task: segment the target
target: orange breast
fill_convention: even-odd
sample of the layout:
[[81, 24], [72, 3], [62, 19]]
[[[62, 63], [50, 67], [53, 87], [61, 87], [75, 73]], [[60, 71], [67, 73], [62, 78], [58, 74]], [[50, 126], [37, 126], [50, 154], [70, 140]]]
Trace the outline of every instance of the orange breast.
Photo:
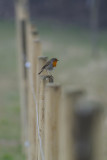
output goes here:
[[57, 61], [54, 61], [53, 63], [53, 67], [56, 67]]

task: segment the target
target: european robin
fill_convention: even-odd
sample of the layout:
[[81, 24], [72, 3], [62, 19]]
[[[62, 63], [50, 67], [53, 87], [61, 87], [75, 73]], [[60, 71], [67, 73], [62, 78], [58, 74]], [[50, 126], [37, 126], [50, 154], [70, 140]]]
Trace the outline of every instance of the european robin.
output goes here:
[[49, 60], [41, 69], [41, 71], [37, 74], [41, 74], [45, 69], [48, 73], [48, 71], [52, 71], [56, 66], [58, 61], [60, 61], [56, 58], [53, 58]]

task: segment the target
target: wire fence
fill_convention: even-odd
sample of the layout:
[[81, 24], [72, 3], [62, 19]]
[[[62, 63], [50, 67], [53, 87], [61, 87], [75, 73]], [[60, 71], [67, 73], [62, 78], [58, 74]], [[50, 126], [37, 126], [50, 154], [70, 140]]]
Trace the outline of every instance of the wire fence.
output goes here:
[[[48, 75], [44, 72], [41, 77], [38, 74], [41, 68], [47, 61], [47, 57], [42, 56], [41, 49], [41, 44], [38, 35], [36, 31], [32, 26], [28, 14], [29, 16], [28, 9], [26, 12], [26, 7], [22, 7], [21, 1], [16, 1], [16, 12], [18, 45], [19, 55], [20, 77], [21, 102], [22, 134], [22, 143], [27, 147], [23, 147], [26, 154], [26, 159], [31, 160], [93, 160], [99, 160], [103, 159], [103, 144], [102, 146], [103, 138], [102, 133], [103, 131], [102, 127], [103, 121], [102, 115], [103, 117], [102, 105], [95, 100], [89, 99], [83, 89], [76, 88], [71, 86], [64, 90], [63, 91], [61, 85], [55, 83], [53, 79]], [[26, 64], [23, 57], [26, 57]], [[24, 25], [23, 26], [22, 21], [25, 21]]]

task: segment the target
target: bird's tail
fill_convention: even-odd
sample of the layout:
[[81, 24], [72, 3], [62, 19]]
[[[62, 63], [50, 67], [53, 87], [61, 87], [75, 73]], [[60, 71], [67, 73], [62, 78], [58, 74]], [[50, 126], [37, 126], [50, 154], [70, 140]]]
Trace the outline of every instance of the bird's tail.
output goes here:
[[43, 71], [43, 68], [38, 74], [40, 75]]

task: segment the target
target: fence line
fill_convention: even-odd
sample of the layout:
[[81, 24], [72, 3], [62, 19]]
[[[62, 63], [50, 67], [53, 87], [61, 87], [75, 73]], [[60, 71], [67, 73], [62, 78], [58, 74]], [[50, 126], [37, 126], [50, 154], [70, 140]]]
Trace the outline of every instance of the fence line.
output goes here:
[[81, 90], [78, 88], [69, 87], [66, 92], [64, 89], [63, 91], [61, 86], [53, 83], [53, 78], [48, 75], [45, 71], [42, 76], [39, 76], [38, 73], [43, 65], [48, 61], [48, 57], [42, 56], [41, 45], [38, 34], [37, 30], [31, 24], [29, 18], [29, 14], [25, 7], [23, 7], [24, 3], [21, 4], [21, 1], [17, 1], [16, 5], [17, 23], [18, 43], [20, 67], [21, 77], [20, 75], [21, 83], [21, 91], [22, 103], [21, 107], [22, 117], [23, 143], [26, 142], [26, 158], [29, 160], [94, 160], [98, 160], [103, 159], [102, 152], [101, 140], [101, 130], [100, 130], [102, 123], [101, 121], [102, 113], [100, 109], [102, 106], [99, 107], [99, 103], [96, 103], [91, 100], [86, 102], [86, 96], [87, 97], [83, 90]]

